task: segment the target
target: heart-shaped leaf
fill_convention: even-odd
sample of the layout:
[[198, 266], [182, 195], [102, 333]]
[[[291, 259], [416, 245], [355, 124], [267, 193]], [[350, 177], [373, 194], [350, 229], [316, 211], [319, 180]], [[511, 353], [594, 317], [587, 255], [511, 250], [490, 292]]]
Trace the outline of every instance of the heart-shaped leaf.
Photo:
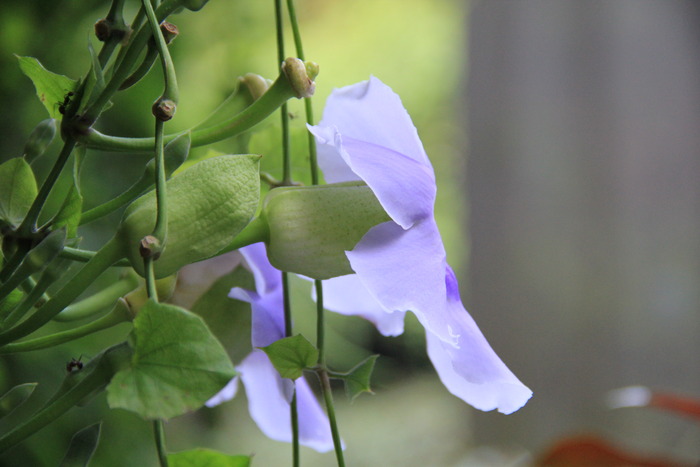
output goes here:
[[268, 346], [261, 348], [268, 356], [272, 363], [283, 378], [296, 379], [302, 376], [303, 370], [315, 366], [318, 359], [319, 352], [306, 338], [300, 335], [281, 339]]
[[135, 412], [148, 419], [168, 419], [198, 408], [227, 384], [235, 374], [234, 368], [224, 349], [212, 334], [201, 318], [186, 310], [175, 306], [149, 301], [139, 312], [133, 323], [135, 328], [133, 332], [134, 352], [131, 365], [115, 374], [107, 389], [109, 407], [126, 409]]
[[2, 418], [10, 413], [19, 406], [26, 401], [33, 392], [37, 385], [37, 383], [25, 383], [16, 386], [7, 391], [0, 399], [0, 418]]
[[62, 117], [60, 110], [69, 92], [74, 92], [77, 85], [77, 81], [61, 75], [48, 71], [36, 58], [30, 57], [23, 57], [17, 56], [20, 68], [25, 75], [31, 79], [36, 89], [37, 95], [47, 110], [51, 118], [60, 120]]
[[73, 435], [68, 450], [59, 467], [86, 467], [93, 455], [98, 445], [101, 428], [101, 423], [97, 423], [82, 429]]

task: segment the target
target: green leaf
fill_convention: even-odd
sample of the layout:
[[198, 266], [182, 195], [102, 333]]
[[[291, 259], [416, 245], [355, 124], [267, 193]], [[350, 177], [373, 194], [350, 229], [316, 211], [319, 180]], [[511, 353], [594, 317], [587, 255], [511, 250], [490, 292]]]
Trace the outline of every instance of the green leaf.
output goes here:
[[302, 335], [298, 335], [281, 339], [268, 346], [261, 348], [268, 356], [272, 363], [283, 378], [297, 379], [301, 377], [304, 369], [311, 368], [315, 366], [318, 360], [319, 351]]
[[13, 289], [6, 298], [0, 301], [0, 316], [4, 317], [8, 316], [11, 311], [21, 302], [25, 295], [23, 291], [19, 289]]
[[56, 74], [45, 69], [41, 63], [36, 58], [30, 57], [23, 57], [17, 56], [20, 68], [25, 75], [31, 79], [36, 89], [37, 95], [47, 110], [51, 118], [57, 119], [61, 119], [62, 115], [59, 111], [59, 107], [64, 101], [68, 92], [75, 91], [78, 82], [65, 76]]
[[5, 393], [0, 399], [0, 419], [6, 416], [26, 401], [33, 392], [37, 385], [37, 383], [24, 383], [14, 387]]
[[251, 457], [239, 455], [234, 456], [207, 449], [199, 448], [197, 449], [169, 454], [167, 457], [169, 467], [246, 467], [250, 466]]
[[331, 376], [343, 380], [345, 384], [346, 394], [351, 401], [364, 392], [374, 394], [370, 386], [371, 375], [374, 369], [375, 363], [379, 355], [371, 355], [348, 372], [346, 373], [332, 373]]
[[3, 221], [14, 227], [18, 226], [21, 222], [31, 206], [37, 194], [37, 184], [32, 170], [28, 163], [22, 158], [13, 158], [0, 165], [0, 222]]
[[99, 442], [99, 438], [101, 429], [101, 423], [97, 423], [79, 430], [72, 438], [69, 447], [59, 467], [83, 467], [87, 466], [95, 451]]
[[[213, 256], [224, 248], [250, 221], [258, 205], [259, 197], [259, 186], [258, 163], [260, 157], [256, 155], [226, 155], [200, 161], [167, 181], [168, 234], [164, 252], [154, 264], [156, 277], [160, 278], [174, 273], [185, 265]], [[153, 232], [156, 216], [156, 198], [153, 190], [134, 201], [126, 210], [116, 236], [121, 243], [125, 255], [139, 274], [143, 275], [143, 260], [139, 251], [139, 243], [143, 237]]]
[[175, 306], [149, 301], [139, 312], [133, 323], [135, 328], [132, 334], [135, 349], [130, 367], [121, 370], [113, 378], [107, 388], [108, 404], [113, 408], [121, 408], [135, 412], [148, 419], [168, 419], [198, 408], [225, 386], [235, 374], [234, 368], [224, 349], [211, 333], [201, 318], [186, 310]]

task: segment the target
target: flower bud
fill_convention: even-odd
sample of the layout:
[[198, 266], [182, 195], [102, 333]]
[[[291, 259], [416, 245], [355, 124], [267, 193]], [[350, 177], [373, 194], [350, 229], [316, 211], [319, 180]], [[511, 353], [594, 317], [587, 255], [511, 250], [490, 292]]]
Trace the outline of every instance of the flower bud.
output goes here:
[[270, 86], [271, 81], [267, 80], [261, 76], [256, 74], [248, 73], [243, 76], [238, 78], [240, 83], [246, 87], [254, 101], [256, 100], [264, 94]]
[[159, 120], [164, 122], [170, 120], [174, 115], [176, 111], [176, 103], [170, 99], [166, 99], [160, 98], [153, 104], [152, 108], [152, 112], [155, 117]]
[[30, 163], [37, 157], [43, 154], [48, 146], [54, 139], [56, 132], [56, 123], [55, 119], [46, 119], [38, 124], [29, 136], [24, 148], [24, 157], [26, 161]]
[[102, 42], [107, 41], [110, 37], [112, 32], [112, 28], [110, 22], [106, 19], [101, 19], [96, 22], [94, 26], [95, 34], [98, 40]]
[[183, 0], [181, 5], [191, 11], [197, 11], [204, 7], [204, 5], [209, 1], [207, 0]]
[[314, 75], [310, 76], [308, 67], [304, 62], [297, 58], [288, 57], [282, 64], [281, 69], [289, 81], [295, 93], [297, 98], [307, 98], [313, 96], [315, 89], [315, 83], [313, 80], [318, 73], [318, 65], [309, 62], [311, 71]]
[[269, 226], [268, 257], [272, 265], [281, 270], [297, 273], [316, 279], [325, 279], [353, 273], [344, 251], [352, 250], [370, 228], [390, 219], [369, 187], [360, 181], [316, 186], [276, 188], [270, 191], [265, 201], [262, 215]]
[[165, 40], [166, 44], [170, 44], [179, 34], [179, 29], [175, 24], [165, 21], [160, 24], [160, 30]]

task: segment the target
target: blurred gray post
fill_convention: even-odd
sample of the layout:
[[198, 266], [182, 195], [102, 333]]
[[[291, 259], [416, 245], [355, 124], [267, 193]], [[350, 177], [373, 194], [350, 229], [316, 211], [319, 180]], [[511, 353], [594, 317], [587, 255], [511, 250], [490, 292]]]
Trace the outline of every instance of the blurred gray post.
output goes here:
[[474, 428], [480, 442], [513, 444], [539, 449], [561, 436], [592, 431], [636, 448], [642, 434], [651, 440], [651, 449], [664, 454], [700, 455], [700, 434], [695, 430], [694, 453], [675, 449], [684, 428], [695, 425], [664, 415], [641, 414], [640, 409], [606, 410], [603, 399], [607, 390], [633, 384], [700, 396], [700, 2], [652, 0], [475, 1], [470, 20], [470, 58], [468, 91], [470, 228], [472, 245], [468, 308], [501, 358], [534, 392], [534, 399], [515, 416], [478, 415]]

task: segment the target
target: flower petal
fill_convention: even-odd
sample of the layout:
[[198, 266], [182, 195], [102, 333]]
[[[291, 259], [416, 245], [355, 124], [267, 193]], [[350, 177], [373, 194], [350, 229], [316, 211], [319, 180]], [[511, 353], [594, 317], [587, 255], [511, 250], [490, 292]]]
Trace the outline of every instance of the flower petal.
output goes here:
[[233, 399], [237, 393], [238, 389], [238, 384], [239, 376], [235, 376], [235, 377], [231, 379], [227, 385], [205, 403], [206, 406], [211, 408]]
[[[407, 156], [385, 147], [340, 135], [335, 128], [332, 145], [317, 135], [325, 135], [328, 129], [317, 127], [308, 127], [316, 137], [320, 164], [327, 181], [332, 182], [353, 180], [347, 174], [347, 168], [362, 179], [372, 190], [382, 206], [393, 220], [406, 229], [423, 219], [432, 217], [436, 193], [436, 187], [432, 166], [419, 163]], [[337, 168], [340, 157], [347, 164], [341, 168]]]
[[420, 164], [430, 167], [430, 163], [411, 119], [400, 98], [392, 89], [377, 78], [372, 76], [369, 80], [334, 90], [327, 100], [320, 126], [337, 128], [344, 138], [352, 138], [383, 147], [407, 156]]
[[447, 265], [445, 278], [447, 294], [444, 313], [449, 316], [451, 329], [458, 335], [458, 341], [455, 346], [426, 331], [428, 352], [430, 358], [441, 380], [451, 393], [477, 408], [484, 411], [496, 409], [506, 414], [516, 411], [526, 403], [532, 395], [532, 391], [522, 384], [500, 359], [490, 346], [474, 321], [462, 304], [455, 275], [451, 268]]
[[[345, 315], [357, 315], [373, 323], [379, 332], [386, 336], [398, 336], [404, 332], [404, 323], [405, 311], [399, 311], [385, 310], [381, 305], [370, 293], [356, 274], [342, 276], [323, 281], [324, 308]], [[313, 293], [313, 299], [316, 300], [315, 287]]]
[[257, 243], [241, 249], [247, 263], [253, 272], [259, 292], [250, 291], [237, 287], [231, 290], [229, 297], [250, 303], [252, 312], [251, 321], [251, 339], [253, 347], [263, 347], [269, 345], [285, 336], [285, 330], [283, 300], [281, 284], [281, 272], [270, 265], [265, 252], [264, 243]]
[[[237, 367], [248, 398], [250, 415], [264, 434], [272, 439], [285, 442], [292, 442], [290, 409], [290, 395], [286, 384], [291, 382], [280, 377], [264, 352], [256, 349]], [[304, 377], [296, 379], [297, 405], [299, 421], [299, 434], [300, 444], [310, 447], [320, 452], [325, 452], [334, 448], [328, 420], [313, 394]]]
[[456, 336], [451, 326], [451, 321], [445, 312], [446, 293], [445, 276], [446, 263], [444, 248], [436, 225], [431, 218], [406, 231], [393, 222], [385, 222], [370, 229], [352, 251], [346, 253], [352, 268], [367, 289], [386, 310], [397, 311], [412, 311], [424, 327], [444, 341], [456, 344]]

